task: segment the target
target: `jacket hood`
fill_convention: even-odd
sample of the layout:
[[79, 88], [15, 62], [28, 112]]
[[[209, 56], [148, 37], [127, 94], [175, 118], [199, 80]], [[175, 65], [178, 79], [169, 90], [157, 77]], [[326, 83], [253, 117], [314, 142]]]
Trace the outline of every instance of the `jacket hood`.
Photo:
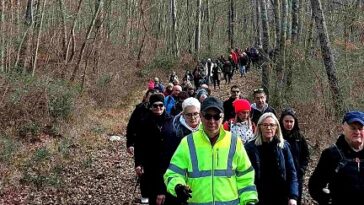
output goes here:
[[[282, 131], [283, 135], [286, 136], [289, 134], [291, 134], [298, 133], [300, 130], [299, 126], [299, 122], [298, 121], [295, 113], [293, 109], [286, 109], [282, 111], [279, 121]], [[294, 124], [293, 129], [290, 131], [286, 130], [283, 125], [283, 118], [288, 115], [289, 115], [293, 117], [295, 121]]]

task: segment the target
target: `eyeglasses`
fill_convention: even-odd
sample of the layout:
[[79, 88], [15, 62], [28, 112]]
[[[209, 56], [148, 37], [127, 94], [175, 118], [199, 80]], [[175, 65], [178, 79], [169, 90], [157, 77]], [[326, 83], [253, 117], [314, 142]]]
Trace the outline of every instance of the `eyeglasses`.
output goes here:
[[277, 126], [277, 124], [261, 124], [259, 125], [265, 128], [265, 129], [270, 128], [276, 128]]
[[153, 103], [152, 108], [159, 108], [157, 107], [161, 108], [164, 107], [164, 104], [160, 103], [162, 104], [154, 104]]
[[213, 120], [217, 121], [220, 120], [222, 116], [220, 115], [222, 114], [217, 114], [213, 115], [209, 114], [204, 114], [203, 117], [207, 120], [215, 119]]
[[193, 112], [195, 113], [185, 113], [184, 115], [189, 118], [195, 117], [199, 116], [199, 113], [197, 112]]
[[264, 89], [262, 88], [256, 88], [258, 89], [254, 89], [253, 92], [256, 93], [260, 92], [264, 92]]
[[233, 90], [230, 92], [235, 93], [239, 93], [241, 91], [237, 90]]

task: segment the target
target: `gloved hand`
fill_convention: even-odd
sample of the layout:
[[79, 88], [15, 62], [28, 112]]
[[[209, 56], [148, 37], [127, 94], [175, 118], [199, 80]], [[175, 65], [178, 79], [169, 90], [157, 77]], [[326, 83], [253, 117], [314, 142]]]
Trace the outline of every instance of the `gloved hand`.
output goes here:
[[191, 196], [192, 190], [187, 186], [185, 186], [181, 184], [177, 184], [179, 185], [176, 185], [175, 190], [177, 197], [178, 200], [183, 203], [188, 202], [186, 201], [193, 196]]

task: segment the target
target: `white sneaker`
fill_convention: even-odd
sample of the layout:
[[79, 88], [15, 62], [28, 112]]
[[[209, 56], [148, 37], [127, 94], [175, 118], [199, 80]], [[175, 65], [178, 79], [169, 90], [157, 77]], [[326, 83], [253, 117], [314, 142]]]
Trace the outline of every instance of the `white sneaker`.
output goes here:
[[148, 204], [149, 203], [149, 199], [147, 198], [141, 197], [141, 204]]

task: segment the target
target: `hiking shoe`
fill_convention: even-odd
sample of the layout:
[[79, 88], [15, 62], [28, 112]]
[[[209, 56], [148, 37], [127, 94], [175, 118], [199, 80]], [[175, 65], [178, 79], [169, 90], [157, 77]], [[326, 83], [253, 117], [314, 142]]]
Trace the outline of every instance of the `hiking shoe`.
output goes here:
[[147, 198], [142, 197], [141, 200], [141, 204], [148, 204], [149, 203], [149, 199]]

